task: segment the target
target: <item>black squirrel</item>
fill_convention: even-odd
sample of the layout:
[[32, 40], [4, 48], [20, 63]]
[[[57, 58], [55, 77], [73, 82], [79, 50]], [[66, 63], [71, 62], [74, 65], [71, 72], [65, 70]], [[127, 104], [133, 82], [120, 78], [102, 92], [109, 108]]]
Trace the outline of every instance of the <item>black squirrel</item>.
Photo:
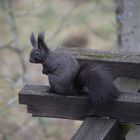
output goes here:
[[106, 104], [118, 97], [120, 93], [113, 82], [111, 75], [108, 70], [104, 67], [100, 65], [94, 64], [90, 64], [86, 63], [82, 65], [80, 65], [76, 59], [71, 55], [67, 53], [63, 53], [56, 51], [51, 51], [48, 47], [44, 40], [44, 33], [42, 32], [38, 34], [38, 39], [37, 41], [35, 37], [33, 32], [30, 37], [30, 41], [33, 47], [33, 48], [30, 54], [30, 62], [33, 63], [40, 63], [44, 66], [43, 67], [42, 73], [48, 75], [49, 82], [50, 84], [50, 88], [49, 90], [56, 93], [60, 95], [73, 95], [80, 94], [84, 93], [82, 91], [85, 93], [88, 93], [94, 104], [98, 105], [105, 104]]

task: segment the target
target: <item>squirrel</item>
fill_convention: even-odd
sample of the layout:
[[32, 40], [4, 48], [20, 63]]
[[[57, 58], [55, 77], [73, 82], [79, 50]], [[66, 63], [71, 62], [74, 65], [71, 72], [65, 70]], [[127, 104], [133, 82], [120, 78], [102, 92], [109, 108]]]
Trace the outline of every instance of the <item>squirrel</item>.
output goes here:
[[59, 52], [55, 50], [55, 51], [50, 50], [45, 42], [45, 36], [44, 32], [42, 32], [38, 34], [38, 39], [36, 39], [34, 33], [31, 34], [30, 39], [31, 44], [33, 47], [30, 53], [30, 57], [29, 61], [32, 63], [39, 63], [43, 65], [42, 73], [48, 75], [48, 76], [50, 87], [49, 91], [61, 95], [73, 95], [82, 94], [84, 93], [89, 94], [90, 98], [94, 104], [99, 105], [107, 104], [108, 103], [112, 101], [118, 97], [120, 93], [119, 91], [113, 82], [113, 79], [107, 68], [101, 65], [84, 63], [85, 64], [80, 65], [78, 61], [71, 55], [67, 53]]

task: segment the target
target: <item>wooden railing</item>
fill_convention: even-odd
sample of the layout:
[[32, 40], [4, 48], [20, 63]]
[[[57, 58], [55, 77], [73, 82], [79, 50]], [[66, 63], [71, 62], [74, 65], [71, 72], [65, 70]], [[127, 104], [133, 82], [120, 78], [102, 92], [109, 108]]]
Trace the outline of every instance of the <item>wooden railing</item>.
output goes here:
[[[39, 85], [40, 86], [27, 85], [20, 91], [19, 96], [19, 103], [27, 105], [28, 113], [32, 113], [33, 116], [42, 117], [46, 117], [61, 118], [77, 120], [84, 120], [83, 124], [72, 138], [72, 140], [121, 140], [125, 138], [126, 131], [130, 128], [130, 124], [140, 124], [140, 93], [136, 92], [140, 87], [140, 83], [138, 79], [140, 79], [140, 55], [136, 53], [132, 53], [110, 52], [101, 52], [93, 50], [85, 49], [66, 49], [60, 48], [56, 51], [63, 52], [67, 52], [75, 56], [80, 64], [87, 62], [88, 63], [95, 63], [105, 65], [112, 73], [115, 81], [116, 78], [123, 77], [137, 79], [137, 82], [132, 82], [129, 79], [129, 85], [126, 86], [128, 87], [125, 92], [126, 93], [121, 94], [119, 98], [112, 103], [112, 105], [103, 107], [95, 107], [92, 103], [89, 97], [85, 95], [79, 96], [62, 96], [47, 92], [48, 87]], [[134, 84], [137, 84], [135, 90], [130, 92], [128, 89], [133, 86], [134, 88]]]

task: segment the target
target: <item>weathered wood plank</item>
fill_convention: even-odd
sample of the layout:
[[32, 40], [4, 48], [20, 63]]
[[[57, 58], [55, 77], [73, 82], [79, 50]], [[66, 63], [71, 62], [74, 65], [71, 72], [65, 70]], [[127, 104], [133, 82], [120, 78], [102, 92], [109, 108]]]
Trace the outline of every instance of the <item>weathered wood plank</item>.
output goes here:
[[135, 63], [140, 64], [140, 54], [135, 52], [131, 52], [131, 53], [126, 52], [110, 51], [101, 51], [93, 49], [85, 48], [57, 48], [56, 50], [59, 52], [64, 52], [69, 53], [73, 55], [77, 58], [81, 59], [94, 60], [101, 61], [99, 60], [105, 61], [122, 62], [131, 63]]
[[75, 56], [79, 62], [81, 64], [86, 62], [87, 63], [95, 63], [99, 64], [104, 65], [111, 71], [114, 77], [128, 77], [133, 78], [140, 79], [140, 54], [136, 53], [132, 53], [114, 52], [106, 52], [88, 49], [83, 49], [67, 48], [58, 48], [57, 51], [62, 52], [66, 52], [71, 54]]
[[121, 129], [119, 129], [119, 126], [116, 120], [111, 119], [99, 118], [87, 118], [83, 123], [76, 133], [74, 135], [71, 140], [122, 140], [123, 138], [121, 136]]
[[70, 119], [81, 120], [89, 116], [97, 116], [114, 118], [120, 121], [121, 122], [131, 122], [135, 124], [140, 124], [140, 94], [136, 93], [129, 93], [123, 94], [109, 106], [107, 107], [101, 107], [96, 108], [91, 102], [88, 96], [63, 96], [47, 93], [47, 87], [45, 86], [26, 86], [20, 91], [19, 98], [19, 103], [28, 105], [28, 111], [32, 113], [34, 116], [38, 116], [60, 118]]

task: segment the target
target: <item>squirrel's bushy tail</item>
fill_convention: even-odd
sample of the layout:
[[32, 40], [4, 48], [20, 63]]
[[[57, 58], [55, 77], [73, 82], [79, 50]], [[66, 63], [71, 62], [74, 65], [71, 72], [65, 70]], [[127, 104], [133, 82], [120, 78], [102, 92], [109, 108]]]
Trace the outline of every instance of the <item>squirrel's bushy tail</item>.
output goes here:
[[77, 82], [79, 86], [85, 87], [89, 94], [94, 104], [99, 105], [107, 104], [108, 103], [119, 96], [120, 93], [113, 82], [113, 80], [110, 73], [109, 72], [104, 66], [93, 64], [84, 64], [82, 65], [77, 78]]

